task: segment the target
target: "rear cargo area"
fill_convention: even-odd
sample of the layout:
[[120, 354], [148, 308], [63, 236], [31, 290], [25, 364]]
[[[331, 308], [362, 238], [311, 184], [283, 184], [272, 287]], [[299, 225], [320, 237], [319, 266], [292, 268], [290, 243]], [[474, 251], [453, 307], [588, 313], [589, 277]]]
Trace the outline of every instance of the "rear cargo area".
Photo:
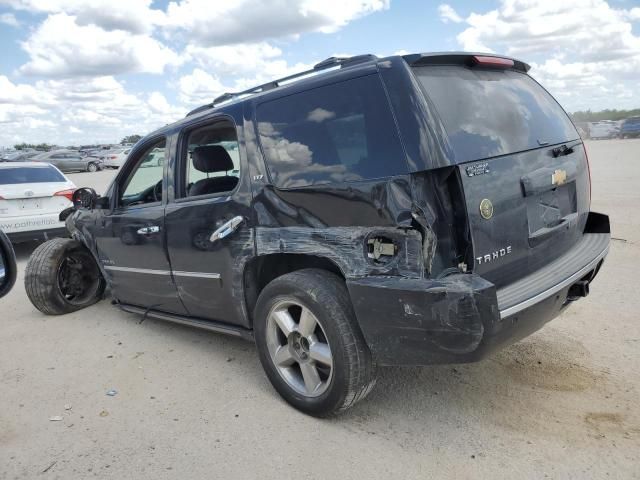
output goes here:
[[414, 67], [413, 71], [426, 98], [433, 106], [447, 138], [452, 159], [457, 169], [473, 247], [473, 264], [466, 267], [501, 288], [527, 276], [565, 254], [581, 240], [589, 211], [590, 195], [589, 167], [586, 152], [577, 132], [567, 115], [551, 95], [525, 72], [509, 68], [466, 64], [456, 65], [431, 65]]

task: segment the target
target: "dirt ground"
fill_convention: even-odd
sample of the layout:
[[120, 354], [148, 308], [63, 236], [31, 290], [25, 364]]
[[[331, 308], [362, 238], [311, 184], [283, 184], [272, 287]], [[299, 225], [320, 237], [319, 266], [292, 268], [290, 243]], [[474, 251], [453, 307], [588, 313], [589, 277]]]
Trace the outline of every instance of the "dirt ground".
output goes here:
[[[105, 301], [86, 310], [60, 317], [46, 317], [35, 310], [25, 296], [21, 275], [14, 291], [0, 301], [0, 479], [53, 478], [181, 479], [254, 478], [426, 479], [461, 478], [640, 478], [640, 297], [636, 275], [640, 262], [640, 139], [588, 142], [593, 181], [592, 209], [610, 214], [615, 239], [608, 258], [587, 299], [581, 300], [535, 335], [485, 361], [472, 365], [384, 369], [372, 394], [345, 415], [331, 420], [316, 420], [293, 410], [275, 394], [262, 371], [253, 345], [242, 340], [165, 323], [120, 312]], [[104, 189], [114, 172], [71, 175], [76, 183]], [[21, 271], [35, 245], [28, 243], [17, 248]], [[118, 391], [114, 397], [105, 395], [110, 388]]]

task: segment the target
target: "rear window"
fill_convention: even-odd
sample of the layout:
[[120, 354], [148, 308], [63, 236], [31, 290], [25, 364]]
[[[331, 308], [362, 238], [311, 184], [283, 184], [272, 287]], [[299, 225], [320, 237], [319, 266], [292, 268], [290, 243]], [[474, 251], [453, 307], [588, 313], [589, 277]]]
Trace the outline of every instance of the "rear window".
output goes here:
[[565, 112], [547, 92], [528, 75], [510, 70], [473, 69], [456, 66], [415, 67], [414, 72], [426, 94], [435, 105], [437, 111], [443, 122], [455, 154], [456, 162], [464, 162], [537, 148], [543, 145], [559, 143], [579, 138], [578, 133]]
[[10, 167], [6, 168], [0, 167], [0, 185], [4, 185], [30, 183], [64, 182], [66, 182], [65, 177], [57, 170], [50, 166], [36, 167]]
[[347, 182], [386, 177], [407, 173], [406, 161], [391, 112], [378, 75], [371, 75], [330, 85], [321, 87], [263, 103], [257, 109], [258, 130], [263, 151], [266, 157], [272, 181], [280, 188], [289, 188], [320, 184]]

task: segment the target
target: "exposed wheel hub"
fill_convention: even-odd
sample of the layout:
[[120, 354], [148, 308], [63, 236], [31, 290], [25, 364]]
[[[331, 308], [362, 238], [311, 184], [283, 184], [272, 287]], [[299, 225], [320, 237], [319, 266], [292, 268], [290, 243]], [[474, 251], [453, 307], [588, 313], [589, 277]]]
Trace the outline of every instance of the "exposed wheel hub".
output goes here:
[[288, 343], [291, 353], [298, 362], [307, 361], [310, 359], [309, 352], [309, 341], [304, 337], [297, 331], [290, 333], [287, 344]]

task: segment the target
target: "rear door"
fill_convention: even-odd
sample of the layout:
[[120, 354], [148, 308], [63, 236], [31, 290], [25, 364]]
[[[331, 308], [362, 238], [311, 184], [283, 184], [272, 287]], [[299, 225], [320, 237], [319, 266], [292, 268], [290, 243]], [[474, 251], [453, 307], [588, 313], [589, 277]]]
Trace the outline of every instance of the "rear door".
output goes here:
[[63, 171], [67, 171], [67, 161], [66, 157], [64, 153], [54, 153], [45, 158], [41, 161], [49, 163], [53, 165]]
[[588, 167], [584, 147], [575, 128], [564, 111], [550, 95], [526, 73], [510, 69], [472, 67], [465, 65], [434, 65], [414, 68], [414, 72], [424, 92], [435, 106], [446, 132], [463, 187], [474, 250], [474, 270], [500, 287], [530, 273], [570, 249], [582, 236], [590, 201]]
[[[250, 203], [251, 199], [249, 183], [246, 168], [242, 167], [238, 137], [233, 121], [227, 117], [219, 117], [184, 130], [178, 143], [175, 173], [175, 198], [167, 205], [165, 218], [168, 248], [174, 279], [182, 301], [191, 316], [208, 320], [215, 320], [233, 324], [242, 324], [246, 321], [241, 309], [244, 300], [239, 298], [244, 264], [253, 252], [253, 235], [249, 223], [251, 218]], [[164, 158], [162, 152], [154, 158]]]

